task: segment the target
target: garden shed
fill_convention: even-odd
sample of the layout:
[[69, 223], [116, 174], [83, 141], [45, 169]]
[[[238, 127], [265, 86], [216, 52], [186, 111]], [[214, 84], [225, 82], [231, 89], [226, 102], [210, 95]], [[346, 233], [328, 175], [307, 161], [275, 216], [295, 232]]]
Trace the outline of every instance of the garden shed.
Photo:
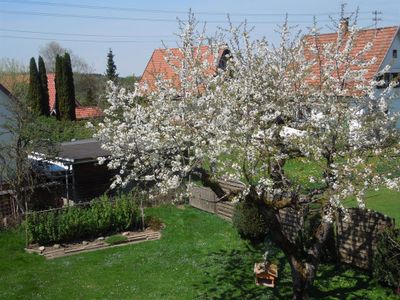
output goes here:
[[97, 158], [106, 157], [110, 154], [101, 148], [100, 142], [94, 139], [85, 139], [83, 140], [65, 142], [58, 145], [55, 157], [49, 158], [39, 153], [32, 154], [31, 158], [37, 161], [40, 168], [44, 168], [52, 181], [56, 180], [64, 183], [65, 188], [60, 196], [67, 200], [71, 200], [74, 202], [83, 202], [88, 201], [105, 193], [108, 192], [114, 172], [108, 169], [106, 165], [100, 165]]

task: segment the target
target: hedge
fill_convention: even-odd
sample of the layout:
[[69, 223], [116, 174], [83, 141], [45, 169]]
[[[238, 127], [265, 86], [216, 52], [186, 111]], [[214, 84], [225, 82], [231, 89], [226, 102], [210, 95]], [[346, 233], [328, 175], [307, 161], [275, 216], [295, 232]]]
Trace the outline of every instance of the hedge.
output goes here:
[[392, 228], [386, 230], [379, 234], [378, 239], [377, 247], [375, 253], [373, 261], [373, 274], [375, 278], [379, 281], [384, 283], [391, 287], [395, 288], [400, 292], [400, 229]]
[[267, 225], [266, 221], [255, 203], [245, 201], [245, 202], [238, 203], [235, 207], [235, 209], [232, 221], [234, 226], [237, 230], [241, 237], [250, 241], [256, 243], [263, 241], [267, 233]]
[[120, 232], [121, 231], [138, 229], [140, 227], [140, 214], [137, 203], [128, 196], [124, 195], [117, 198], [112, 202], [104, 196], [94, 200], [86, 207], [78, 206], [73, 206], [63, 209], [45, 212], [34, 212], [27, 217], [26, 223], [29, 241], [42, 244], [48, 244], [58, 242], [66, 242], [90, 237], [94, 237], [108, 233]]

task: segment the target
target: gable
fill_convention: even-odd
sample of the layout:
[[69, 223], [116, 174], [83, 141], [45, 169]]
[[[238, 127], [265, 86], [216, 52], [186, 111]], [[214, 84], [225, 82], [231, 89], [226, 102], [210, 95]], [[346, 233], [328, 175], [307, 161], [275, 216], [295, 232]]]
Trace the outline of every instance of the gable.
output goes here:
[[[400, 30], [398, 30], [389, 48], [383, 61], [380, 69], [382, 69], [386, 66], [390, 66], [389, 72], [395, 73], [399, 73], [400, 71]], [[397, 54], [397, 58], [393, 56], [393, 51], [396, 50]]]

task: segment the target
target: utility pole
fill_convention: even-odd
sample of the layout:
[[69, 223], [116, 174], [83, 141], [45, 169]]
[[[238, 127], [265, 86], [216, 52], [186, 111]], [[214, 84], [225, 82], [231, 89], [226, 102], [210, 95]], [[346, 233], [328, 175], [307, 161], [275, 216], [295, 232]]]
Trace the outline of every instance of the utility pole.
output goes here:
[[378, 22], [383, 20], [381, 19], [383, 18], [379, 18], [378, 15], [382, 15], [382, 12], [380, 11], [375, 10], [375, 11], [372, 12], [372, 13], [374, 16], [372, 20], [373, 20], [375, 29], [377, 29], [378, 25]]

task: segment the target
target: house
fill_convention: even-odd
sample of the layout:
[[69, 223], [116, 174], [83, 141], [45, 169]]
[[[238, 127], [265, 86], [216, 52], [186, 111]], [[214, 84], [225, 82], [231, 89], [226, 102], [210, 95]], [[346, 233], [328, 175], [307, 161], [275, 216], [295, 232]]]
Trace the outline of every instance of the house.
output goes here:
[[11, 133], [7, 133], [3, 127], [12, 115], [13, 98], [14, 98], [12, 94], [1, 84], [0, 85], [0, 144], [3, 144], [10, 140], [12, 137]]
[[[400, 80], [400, 31], [398, 26], [387, 27], [360, 30], [355, 38], [354, 45], [351, 55], [355, 56], [357, 52], [361, 51], [368, 43], [372, 43], [372, 48], [366, 54], [364, 58], [367, 60], [376, 59], [374, 63], [366, 67], [367, 71], [365, 78], [368, 81], [375, 79], [384, 80], [384, 84], [380, 86], [376, 86], [376, 94], [383, 88], [387, 87], [392, 80]], [[316, 39], [312, 36], [305, 36], [305, 40], [310, 44], [320, 46], [336, 43], [338, 36], [338, 32], [332, 33], [320, 34]], [[393, 98], [388, 104], [389, 113], [396, 112], [400, 112], [400, 83], [394, 87], [392, 94]], [[311, 70], [311, 75], [308, 81], [312, 84], [316, 84], [320, 83], [320, 68], [318, 64], [314, 64]], [[343, 19], [340, 24], [340, 28], [345, 35], [348, 30], [348, 19]], [[310, 59], [315, 59], [316, 55], [309, 52], [308, 55]], [[384, 74], [381, 73], [387, 65], [389, 67]], [[362, 67], [355, 66], [351, 66], [355, 70]], [[400, 129], [400, 120], [396, 126]], [[354, 88], [354, 93], [358, 92]], [[324, 64], [324, 60], [320, 63]]]
[[110, 187], [112, 178], [115, 174], [113, 170], [109, 170], [107, 166], [98, 164], [98, 157], [108, 157], [110, 153], [102, 149], [100, 142], [94, 139], [86, 139], [70, 142], [66, 142], [59, 144], [56, 150], [56, 157], [47, 157], [40, 153], [32, 153], [30, 158], [38, 162], [38, 167], [46, 172], [49, 177], [49, 181], [59, 181], [65, 186], [59, 197], [76, 202], [85, 202], [102, 195], [108, 191]]
[[10, 162], [10, 157], [7, 153], [4, 148], [8, 146], [11, 142], [13, 138], [13, 134], [7, 130], [6, 125], [8, 122], [12, 121], [13, 115], [12, 111], [13, 107], [14, 96], [0, 83], [0, 192], [2, 189], [2, 177], [6, 175], [4, 172], [6, 172], [5, 168], [3, 168], [7, 161]]
[[[76, 98], [75, 101], [76, 105], [75, 112], [77, 120], [95, 118], [103, 117], [103, 112], [100, 107], [94, 106], [82, 106]], [[29, 75], [23, 74], [18, 74], [14, 76], [3, 76], [1, 80], [4, 80], [3, 85], [11, 89], [16, 86], [21, 85], [29, 85]], [[55, 73], [48, 73], [47, 76], [48, 83], [49, 101], [49, 105], [51, 114], [55, 116], [55, 100], [56, 96], [55, 81]]]
[[[99, 107], [95, 106], [83, 106], [75, 99], [76, 108], [75, 109], [76, 119], [78, 120], [85, 119], [102, 117], [103, 116], [103, 112]], [[55, 78], [55, 74], [53, 73], [48, 73], [47, 76], [48, 85], [49, 99], [49, 105], [51, 114], [54, 115], [56, 114], [55, 101], [56, 97]]]
[[[146, 86], [149, 92], [155, 91], [156, 87], [156, 80], [158, 76], [162, 77], [165, 80], [171, 80], [172, 84], [175, 88], [179, 88], [180, 82], [178, 75], [173, 68], [175, 67], [179, 68], [181, 64], [179, 60], [183, 55], [180, 48], [175, 48], [163, 49], [159, 48], [154, 51], [142, 75], [139, 85], [143, 87]], [[216, 66], [211, 66], [208, 71], [211, 75], [216, 72], [217, 68], [224, 68], [226, 64], [227, 56], [230, 52], [225, 45], [220, 47]], [[200, 60], [208, 61], [209, 64], [213, 64], [214, 60], [214, 56], [211, 52], [209, 46], [201, 46], [194, 49], [195, 56], [200, 57]], [[199, 54], [195, 53], [199, 50]]]

